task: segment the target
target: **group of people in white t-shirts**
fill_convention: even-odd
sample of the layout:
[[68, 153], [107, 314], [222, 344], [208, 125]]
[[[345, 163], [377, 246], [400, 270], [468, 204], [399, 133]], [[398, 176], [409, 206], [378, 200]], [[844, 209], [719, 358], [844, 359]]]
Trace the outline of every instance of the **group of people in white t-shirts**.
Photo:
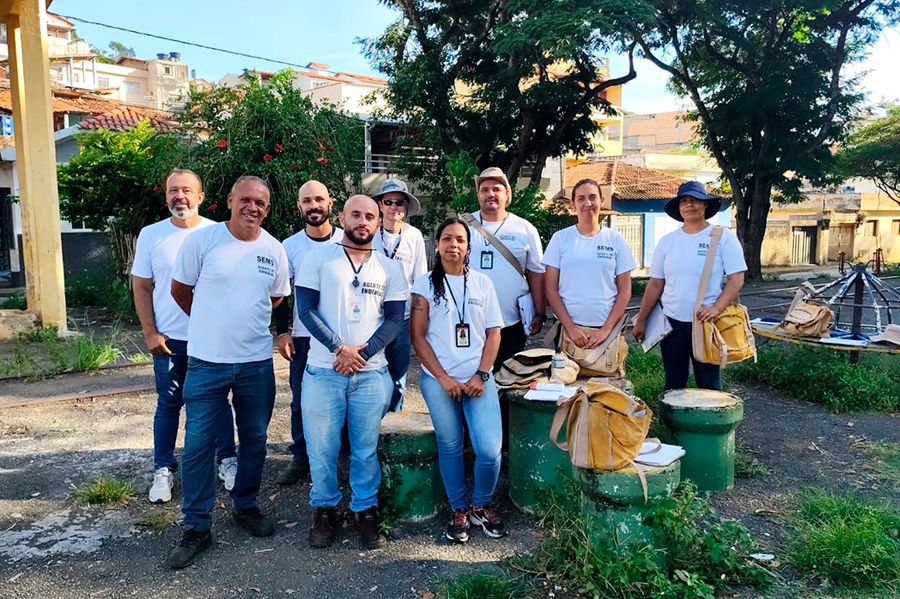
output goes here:
[[[210, 528], [217, 474], [232, 496], [234, 522], [256, 537], [274, 534], [274, 524], [256, 506], [275, 391], [270, 322], [274, 311], [278, 350], [290, 363], [292, 459], [275, 480], [285, 486], [311, 476], [310, 504], [317, 509], [308, 535], [311, 547], [330, 547], [341, 529], [336, 508], [342, 500], [337, 471], [339, 454], [350, 452], [350, 514], [365, 549], [386, 545], [377, 507], [381, 471], [376, 454], [381, 420], [389, 410], [401, 410], [413, 347], [422, 366], [421, 389], [436, 432], [439, 466], [452, 513], [445, 534], [450, 541], [465, 543], [473, 524], [495, 539], [508, 532], [492, 503], [501, 463], [505, 410], [492, 376], [502, 363], [525, 347], [528, 335], [541, 331], [548, 302], [570, 339], [581, 348], [596, 348], [609, 337], [631, 299], [631, 273], [636, 263], [621, 233], [602, 225], [600, 185], [588, 179], [575, 184], [570, 202], [578, 223], [553, 235], [545, 252], [535, 226], [508, 211], [512, 190], [503, 171], [491, 167], [475, 178], [480, 210], [445, 220], [434, 230], [435, 258], [428, 271], [423, 233], [405, 221], [422, 207], [403, 181], [389, 178], [374, 197], [359, 195], [347, 199], [339, 216], [340, 229], [330, 222], [333, 201], [325, 185], [311, 180], [299, 189], [298, 210], [305, 228], [280, 243], [260, 227], [272, 200], [267, 182], [249, 175], [237, 180], [228, 195], [229, 221], [215, 224], [197, 214], [203, 196], [201, 179], [189, 170], [174, 170], [168, 177], [165, 197], [172, 217], [145, 228], [139, 236], [133, 270], [136, 307], [154, 363], [158, 397], [154, 428], [154, 480], [149, 493], [150, 502], [170, 501], [176, 463], [174, 452], [180, 408], [186, 406], [185, 445], [181, 463], [184, 534], [166, 561], [171, 568], [184, 568], [213, 543]], [[665, 209], [685, 226], [661, 239], [650, 268], [650, 279], [633, 333], [641, 338], [648, 313], [659, 301], [675, 330], [661, 342], [667, 388], [685, 387], [691, 355], [690, 323], [711, 229], [707, 219], [718, 212], [722, 201], [696, 182], [686, 182]], [[738, 240], [726, 229], [717, 248], [712, 281], [696, 317], [711, 320], [737, 296], [746, 267]], [[475, 455], [473, 489], [467, 490], [462, 453], [467, 429]], [[694, 362], [695, 377], [700, 387], [719, 388], [718, 369]], [[295, 291], [293, 315], [285, 298]]]

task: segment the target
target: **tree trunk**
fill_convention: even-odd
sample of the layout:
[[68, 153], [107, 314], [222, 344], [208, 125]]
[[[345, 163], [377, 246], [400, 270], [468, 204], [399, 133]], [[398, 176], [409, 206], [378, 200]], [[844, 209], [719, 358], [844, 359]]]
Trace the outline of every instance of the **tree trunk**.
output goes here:
[[750, 186], [744, 191], [742, 205], [736, 205], [737, 236], [742, 246], [748, 269], [745, 276], [749, 279], [756, 279], [761, 278], [761, 250], [763, 239], [765, 234], [771, 198], [771, 181], [754, 178]]

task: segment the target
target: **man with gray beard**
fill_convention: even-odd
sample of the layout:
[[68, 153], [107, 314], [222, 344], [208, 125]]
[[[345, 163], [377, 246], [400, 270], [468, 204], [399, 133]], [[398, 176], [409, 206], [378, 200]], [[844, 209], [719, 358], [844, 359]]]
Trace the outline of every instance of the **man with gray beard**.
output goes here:
[[[171, 277], [175, 259], [185, 239], [191, 233], [216, 223], [199, 215], [198, 209], [204, 198], [201, 179], [190, 170], [176, 169], [167, 177], [165, 193], [167, 206], [172, 217], [142, 228], [138, 238], [132, 270], [135, 307], [141, 323], [143, 335], [153, 359], [158, 400], [154, 421], [154, 479], [149, 492], [149, 502], [164, 503], [170, 501], [173, 482], [173, 472], [177, 467], [174, 451], [183, 401], [182, 393], [187, 369], [187, 338], [189, 318], [175, 302], [171, 294]], [[230, 492], [234, 485], [237, 468], [233, 418], [230, 409], [221, 421], [217, 439], [218, 475]]]

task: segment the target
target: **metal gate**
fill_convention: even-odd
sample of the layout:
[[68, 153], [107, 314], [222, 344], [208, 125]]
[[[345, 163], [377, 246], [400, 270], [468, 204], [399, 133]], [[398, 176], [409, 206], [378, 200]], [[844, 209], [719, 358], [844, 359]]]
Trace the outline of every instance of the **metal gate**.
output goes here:
[[631, 214], [629, 215], [617, 215], [615, 219], [616, 221], [616, 230], [623, 235], [630, 249], [638, 268], [642, 268], [643, 264], [642, 260], [643, 256], [643, 214]]
[[855, 226], [852, 224], [832, 224], [829, 231], [829, 241], [828, 262], [838, 262], [840, 254], [843, 251], [848, 261], [853, 255], [853, 243]]
[[791, 263], [797, 265], [814, 264], [816, 253], [816, 226], [792, 227], [793, 234]]
[[11, 275], [11, 251], [14, 246], [14, 230], [11, 195], [11, 188], [0, 188], [0, 283], [9, 283]]

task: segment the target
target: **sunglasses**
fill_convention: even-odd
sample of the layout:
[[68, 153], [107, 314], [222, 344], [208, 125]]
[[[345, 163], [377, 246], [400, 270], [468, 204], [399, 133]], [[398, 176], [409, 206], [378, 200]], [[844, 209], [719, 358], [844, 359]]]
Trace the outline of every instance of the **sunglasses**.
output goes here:
[[383, 206], [390, 206], [395, 205], [398, 207], [403, 207], [407, 205], [407, 199], [384, 199], [380, 201], [385, 205]]

